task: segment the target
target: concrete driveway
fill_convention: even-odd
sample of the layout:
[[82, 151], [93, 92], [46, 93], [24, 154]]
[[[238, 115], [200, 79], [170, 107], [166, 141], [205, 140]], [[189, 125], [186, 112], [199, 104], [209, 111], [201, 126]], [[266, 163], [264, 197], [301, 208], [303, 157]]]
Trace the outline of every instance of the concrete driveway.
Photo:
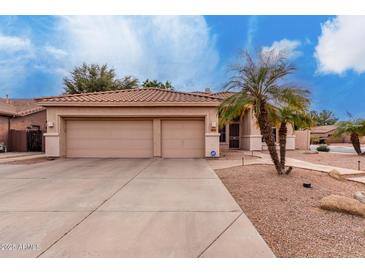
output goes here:
[[170, 159], [61, 159], [28, 165], [0, 165], [0, 257], [274, 257], [270, 250], [206, 161], [202, 159]]

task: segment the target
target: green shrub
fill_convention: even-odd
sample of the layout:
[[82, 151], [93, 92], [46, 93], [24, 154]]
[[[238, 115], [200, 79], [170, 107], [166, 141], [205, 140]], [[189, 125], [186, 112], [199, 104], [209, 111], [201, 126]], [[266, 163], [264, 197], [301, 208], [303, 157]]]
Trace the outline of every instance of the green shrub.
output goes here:
[[330, 148], [326, 145], [321, 145], [317, 147], [317, 151], [322, 152], [329, 152], [330, 150]]

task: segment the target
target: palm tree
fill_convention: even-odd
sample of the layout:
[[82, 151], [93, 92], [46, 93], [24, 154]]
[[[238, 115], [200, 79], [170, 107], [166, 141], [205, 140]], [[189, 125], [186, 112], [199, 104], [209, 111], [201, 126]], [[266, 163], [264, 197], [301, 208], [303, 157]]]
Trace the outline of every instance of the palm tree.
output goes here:
[[358, 155], [365, 155], [361, 150], [361, 147], [359, 137], [364, 136], [365, 136], [365, 119], [357, 119], [353, 120], [343, 121], [337, 124], [338, 126], [335, 134], [338, 136], [344, 134], [349, 134], [351, 142], [355, 150]]
[[[313, 121], [308, 113], [304, 110], [299, 110], [292, 107], [287, 106], [277, 110], [275, 113], [271, 114], [273, 123], [279, 126], [279, 137], [280, 157], [280, 161], [281, 167], [283, 171], [285, 170], [286, 156], [286, 144], [288, 128], [287, 129], [288, 124], [291, 124], [293, 128], [308, 128], [313, 125]], [[285, 174], [289, 174], [291, 170], [291, 167], [285, 171]]]
[[[309, 113], [308, 114], [308, 110], [310, 102], [309, 97], [309, 91], [300, 89], [292, 88], [285, 88], [281, 90], [281, 96], [279, 106], [273, 106], [272, 110], [269, 115], [272, 123], [279, 127], [279, 137], [280, 157], [280, 161], [281, 167], [283, 171], [285, 170], [286, 152], [286, 144], [288, 128], [287, 129], [288, 124], [291, 124], [293, 128], [297, 127], [302, 128], [307, 128], [311, 126], [313, 122]], [[292, 168], [285, 171], [285, 174], [289, 174]]]
[[264, 54], [259, 54], [256, 59], [252, 58], [247, 52], [243, 55], [245, 63], [243, 64], [232, 65], [232, 69], [234, 73], [226, 85], [227, 90], [235, 89], [239, 89], [239, 92], [223, 101], [219, 108], [220, 123], [224, 125], [240, 115], [247, 109], [252, 107], [258, 122], [261, 134], [268, 148], [271, 157], [277, 172], [280, 175], [284, 174], [276, 149], [275, 142], [272, 135], [272, 124], [269, 118], [269, 114], [273, 109], [273, 105], [276, 105], [283, 100], [283, 91], [286, 88], [281, 84], [281, 80], [295, 71], [295, 67], [288, 63], [287, 59], [280, 56], [275, 55], [274, 52]]
[[310, 114], [311, 115], [313, 120], [316, 122], [316, 126], [334, 125], [338, 120], [335, 116], [333, 112], [328, 110], [323, 110], [319, 112], [315, 111], [311, 111]]

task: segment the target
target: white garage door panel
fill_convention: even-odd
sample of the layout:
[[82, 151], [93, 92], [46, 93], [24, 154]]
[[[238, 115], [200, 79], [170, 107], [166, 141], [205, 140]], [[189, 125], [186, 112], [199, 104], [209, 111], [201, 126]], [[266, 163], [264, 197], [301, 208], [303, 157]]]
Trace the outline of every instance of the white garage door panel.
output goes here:
[[204, 120], [175, 120], [173, 121], [162, 121], [162, 156], [166, 158], [197, 158], [204, 157]]
[[67, 154], [68, 157], [114, 157], [137, 158], [147, 158], [153, 156], [153, 148], [152, 121], [97, 121], [87, 120], [73, 121], [71, 120], [67, 122], [66, 140]]

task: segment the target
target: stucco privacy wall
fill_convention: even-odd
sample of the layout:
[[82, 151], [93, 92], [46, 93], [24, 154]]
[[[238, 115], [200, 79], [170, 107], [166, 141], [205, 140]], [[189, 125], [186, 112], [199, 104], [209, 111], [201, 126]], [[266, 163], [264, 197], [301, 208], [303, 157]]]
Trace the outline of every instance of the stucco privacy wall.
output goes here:
[[241, 125], [243, 125], [240, 134], [240, 148], [242, 149], [251, 151], [262, 150], [262, 136], [260, 132], [260, 130], [257, 125], [257, 121], [252, 109], [252, 107], [244, 112], [243, 116], [241, 116]]
[[[267, 149], [265, 144], [263, 144], [262, 140], [262, 136], [254, 113], [252, 107], [244, 112], [241, 118], [241, 125], [244, 125], [241, 127], [240, 138], [241, 142], [240, 143], [240, 148], [245, 150], [254, 151], [259, 151], [263, 149]], [[287, 126], [288, 131], [287, 134], [287, 139], [286, 148], [289, 150], [295, 150], [296, 135], [295, 137], [294, 132], [292, 125], [288, 123]], [[278, 129], [277, 127], [276, 141], [278, 144], [279, 138]]]
[[216, 152], [216, 156], [219, 157], [219, 135], [217, 126], [218, 122], [217, 107], [183, 107], [179, 106], [173, 107], [100, 107], [84, 107], [62, 106], [47, 106], [47, 122], [48, 126], [46, 136], [46, 155], [52, 157], [59, 157], [65, 156], [66, 152], [66, 126], [65, 119], [73, 117], [92, 118], [110, 118], [147, 118], [153, 120], [154, 152], [155, 157], [161, 157], [161, 119], [182, 118], [204, 118], [205, 122], [205, 156], [210, 157], [213, 150]]
[[[289, 123], [287, 125], [287, 135], [286, 146], [287, 150], [295, 150], [296, 138], [295, 133], [294, 135], [294, 130], [293, 126]], [[277, 130], [277, 137], [279, 140], [278, 128]]]
[[295, 143], [295, 149], [304, 150], [309, 150], [310, 148], [310, 134], [311, 136], [310, 130], [296, 130], [295, 133], [296, 138]]

